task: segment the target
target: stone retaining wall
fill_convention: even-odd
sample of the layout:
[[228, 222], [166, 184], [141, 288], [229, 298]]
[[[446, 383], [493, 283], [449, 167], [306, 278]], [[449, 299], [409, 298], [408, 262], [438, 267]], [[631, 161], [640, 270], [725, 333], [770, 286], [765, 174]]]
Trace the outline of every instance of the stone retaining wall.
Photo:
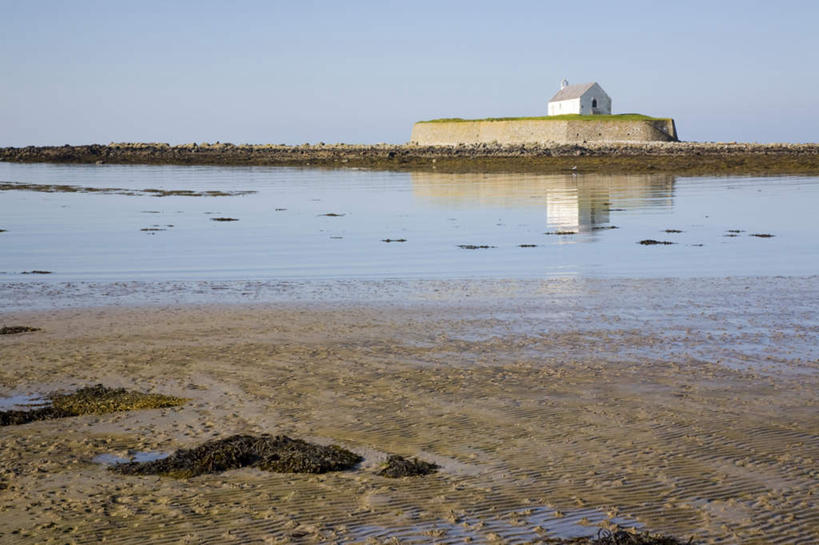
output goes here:
[[678, 140], [674, 120], [600, 120], [522, 120], [490, 121], [420, 122], [415, 124], [412, 131], [411, 142], [420, 145], [496, 144], [505, 145], [529, 144], [607, 142], [615, 143], [634, 142], [666, 142]]

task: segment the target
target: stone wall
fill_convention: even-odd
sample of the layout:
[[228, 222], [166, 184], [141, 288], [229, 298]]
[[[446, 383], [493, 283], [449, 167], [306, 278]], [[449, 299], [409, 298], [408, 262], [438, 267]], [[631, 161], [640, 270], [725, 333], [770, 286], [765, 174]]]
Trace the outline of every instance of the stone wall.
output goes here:
[[410, 143], [422, 145], [495, 144], [508, 145], [513, 144], [576, 143], [599, 142], [617, 143], [626, 142], [665, 142], [678, 140], [673, 120], [577, 120], [519, 119], [521, 120], [492, 121], [419, 122], [414, 125]]

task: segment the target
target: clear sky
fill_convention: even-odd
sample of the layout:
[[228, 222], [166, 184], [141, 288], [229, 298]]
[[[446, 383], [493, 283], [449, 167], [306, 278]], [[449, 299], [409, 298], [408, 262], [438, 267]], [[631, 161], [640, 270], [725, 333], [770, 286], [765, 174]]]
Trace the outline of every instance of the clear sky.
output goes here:
[[432, 118], [546, 115], [546, 104], [565, 76], [571, 83], [598, 81], [613, 99], [614, 113], [636, 112], [675, 118], [682, 139], [703, 141], [818, 142], [819, 134], [819, 0], [556, 1], [293, 1], [44, 1], [0, 0], [0, 146], [83, 144], [121, 141], [271, 143], [406, 143], [413, 121]]

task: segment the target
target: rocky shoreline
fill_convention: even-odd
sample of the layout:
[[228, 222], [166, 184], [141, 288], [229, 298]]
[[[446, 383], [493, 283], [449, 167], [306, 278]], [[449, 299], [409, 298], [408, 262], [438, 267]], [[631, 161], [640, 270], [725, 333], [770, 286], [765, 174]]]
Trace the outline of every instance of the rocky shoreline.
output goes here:
[[737, 143], [654, 142], [650, 143], [594, 143], [558, 145], [500, 145], [484, 144], [452, 146], [319, 144], [294, 146], [280, 145], [236, 145], [228, 143], [171, 145], [162, 143], [116, 143], [100, 145], [0, 148], [0, 162], [43, 162], [93, 164], [262, 165], [279, 166], [357, 167], [396, 170], [433, 169], [447, 171], [518, 171], [559, 172], [569, 170], [592, 172], [666, 172], [697, 174], [744, 174], [767, 173], [792, 174], [819, 174], [819, 144], [757, 144]]

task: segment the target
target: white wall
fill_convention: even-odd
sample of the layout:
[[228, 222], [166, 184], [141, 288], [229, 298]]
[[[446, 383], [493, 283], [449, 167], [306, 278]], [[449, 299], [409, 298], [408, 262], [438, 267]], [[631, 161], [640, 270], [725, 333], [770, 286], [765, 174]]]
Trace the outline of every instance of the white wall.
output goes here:
[[[612, 114], [612, 102], [609, 96], [597, 85], [593, 85], [580, 99], [580, 113], [583, 115], [590, 115], [594, 113], [601, 114]], [[597, 101], [597, 108], [593, 110], [592, 105], [595, 98]]]
[[550, 102], [548, 105], [548, 115], [551, 116], [555, 115], [576, 114], [580, 113], [581, 105], [581, 98], [573, 99], [556, 102]]

